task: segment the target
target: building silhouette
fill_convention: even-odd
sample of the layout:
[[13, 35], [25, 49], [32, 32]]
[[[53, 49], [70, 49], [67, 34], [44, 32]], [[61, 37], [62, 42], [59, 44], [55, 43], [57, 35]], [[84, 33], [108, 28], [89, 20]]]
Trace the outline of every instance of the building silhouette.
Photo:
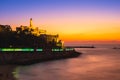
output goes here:
[[[35, 27], [32, 22], [32, 18], [30, 18], [30, 23], [29, 23], [30, 25], [29, 26], [25, 26], [21, 25], [20, 27], [16, 27], [16, 31], [12, 31], [11, 27], [9, 26], [11, 25], [0, 25], [0, 32], [7, 32], [5, 33], [7, 34], [2, 34], [0, 33], [0, 37], [2, 38], [0, 41], [1, 47], [4, 46], [9, 47], [13, 46], [11, 47], [42, 47], [46, 48], [55, 47], [62, 48], [64, 46], [62, 41], [60, 39], [59, 41], [59, 36], [57, 33], [56, 35], [46, 34], [46, 30], [39, 29], [39, 27]], [[6, 42], [3, 42], [4, 41]]]

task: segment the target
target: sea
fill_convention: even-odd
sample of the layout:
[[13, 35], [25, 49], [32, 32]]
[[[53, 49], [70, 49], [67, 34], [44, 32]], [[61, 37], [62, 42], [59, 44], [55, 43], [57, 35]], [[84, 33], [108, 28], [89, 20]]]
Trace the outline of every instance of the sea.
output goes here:
[[[23, 66], [5, 65], [7, 66], [3, 65], [5, 66], [0, 65], [0, 80], [120, 80], [120, 49], [114, 49], [112, 48], [116, 47], [120, 48], [120, 44], [95, 44], [93, 45], [97, 48], [75, 48], [75, 50], [82, 53], [79, 57], [73, 58], [65, 59], [50, 61], [43, 62], [31, 65]], [[89, 46], [89, 44], [85, 44], [83, 45]], [[6, 75], [4, 77], [2, 74], [2, 73]], [[5, 72], [6, 68], [8, 70]]]

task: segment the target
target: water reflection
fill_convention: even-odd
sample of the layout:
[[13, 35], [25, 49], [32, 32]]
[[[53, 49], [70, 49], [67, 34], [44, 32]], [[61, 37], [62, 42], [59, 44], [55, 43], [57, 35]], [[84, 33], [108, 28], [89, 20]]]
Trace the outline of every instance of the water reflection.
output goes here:
[[22, 66], [20, 67], [19, 76], [19, 80], [120, 80], [119, 74], [120, 76], [120, 58], [119, 60], [120, 55], [120, 51], [113, 50], [109, 49], [94, 49], [90, 50], [86, 49], [88, 50], [80, 50], [83, 54], [80, 56], [76, 58], [64, 59], [63, 60], [51, 61], [46, 62], [33, 65], [27, 66]]
[[0, 65], [0, 80], [16, 80], [17, 79], [16, 72], [16, 68], [17, 70], [16, 66], [10, 65]]

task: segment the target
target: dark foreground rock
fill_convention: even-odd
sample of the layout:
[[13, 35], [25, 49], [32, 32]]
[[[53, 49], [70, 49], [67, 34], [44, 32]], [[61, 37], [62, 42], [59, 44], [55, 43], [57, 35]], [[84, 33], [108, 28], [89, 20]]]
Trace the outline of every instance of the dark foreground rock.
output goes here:
[[22, 65], [27, 65], [41, 62], [46, 61], [53, 60], [62, 59], [69, 58], [78, 57], [81, 53], [74, 51], [63, 51], [59, 52], [61, 51], [57, 52], [50, 52], [46, 51], [48, 52], [0, 52], [0, 64], [7, 64]]

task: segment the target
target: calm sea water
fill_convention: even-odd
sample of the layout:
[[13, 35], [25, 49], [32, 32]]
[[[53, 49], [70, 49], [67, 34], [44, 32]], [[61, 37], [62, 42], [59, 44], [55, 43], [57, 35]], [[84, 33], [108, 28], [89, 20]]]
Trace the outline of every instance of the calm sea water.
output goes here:
[[[17, 80], [120, 80], [120, 49], [111, 49], [114, 47], [120, 47], [120, 45], [116, 44], [99, 44], [95, 44], [96, 48], [81, 48], [75, 49], [79, 52], [83, 53], [82, 55], [76, 58], [65, 59], [53, 61], [50, 61], [36, 64], [27, 66], [21, 66], [17, 67], [14, 74], [16, 74], [13, 76], [17, 77]], [[7, 79], [9, 80], [11, 78]], [[5, 80], [4, 78], [3, 80]]]

